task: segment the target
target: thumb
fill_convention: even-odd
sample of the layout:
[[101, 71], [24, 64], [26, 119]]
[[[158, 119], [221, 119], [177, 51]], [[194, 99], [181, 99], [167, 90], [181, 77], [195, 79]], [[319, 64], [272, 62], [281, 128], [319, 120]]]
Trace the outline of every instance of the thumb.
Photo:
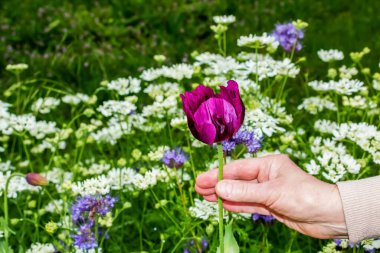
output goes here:
[[224, 200], [227, 200], [235, 202], [248, 202], [261, 204], [265, 205], [268, 201], [269, 197], [269, 188], [267, 182], [261, 183], [245, 181], [237, 180], [221, 180], [216, 186], [216, 194]]

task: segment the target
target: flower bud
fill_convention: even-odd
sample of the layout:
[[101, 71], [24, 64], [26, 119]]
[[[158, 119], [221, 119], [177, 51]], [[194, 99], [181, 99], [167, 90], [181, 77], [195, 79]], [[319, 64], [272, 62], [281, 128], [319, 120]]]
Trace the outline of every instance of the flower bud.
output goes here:
[[211, 224], [209, 224], [206, 228], [206, 232], [208, 236], [211, 236], [213, 234], [214, 230], [215, 230], [213, 225]]
[[292, 22], [293, 26], [298, 30], [304, 29], [308, 27], [308, 23], [299, 19], [296, 19], [298, 20]]
[[37, 204], [35, 200], [32, 200], [28, 202], [28, 207], [32, 209], [36, 207], [36, 203]]
[[45, 230], [50, 234], [54, 234], [59, 227], [58, 224], [52, 221], [51, 221], [45, 224]]
[[28, 173], [25, 178], [26, 178], [27, 183], [34, 186], [47, 186], [49, 183], [49, 181], [43, 176], [37, 173]]

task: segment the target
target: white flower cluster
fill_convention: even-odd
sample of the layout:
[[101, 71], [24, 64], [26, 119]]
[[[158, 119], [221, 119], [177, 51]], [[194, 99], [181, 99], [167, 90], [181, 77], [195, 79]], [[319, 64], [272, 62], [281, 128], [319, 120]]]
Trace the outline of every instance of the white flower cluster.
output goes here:
[[141, 88], [141, 80], [131, 77], [127, 77], [129, 78], [119, 78], [110, 82], [106, 85], [109, 90], [115, 90], [118, 94], [123, 96], [135, 93], [134, 94], [139, 92]]
[[339, 61], [344, 59], [344, 55], [343, 52], [336, 49], [324, 50], [322, 49], [317, 52], [317, 53], [320, 59], [324, 62], [326, 62]]
[[338, 124], [334, 122], [326, 120], [319, 120], [315, 122], [314, 128], [319, 131], [323, 133], [328, 133], [333, 135], [335, 139], [340, 141], [346, 139], [350, 140], [357, 144], [364, 150], [371, 154], [375, 163], [380, 164], [380, 131], [377, 130], [376, 126], [370, 125], [364, 122], [358, 123], [346, 123]]
[[62, 213], [63, 210], [65, 210], [65, 204], [63, 200], [61, 199], [54, 199], [54, 200], [48, 203], [44, 208], [45, 211], [51, 213]]
[[37, 112], [42, 114], [46, 114], [50, 112], [56, 108], [60, 103], [61, 102], [60, 100], [53, 97], [47, 97], [43, 98], [39, 98], [32, 104], [31, 109], [33, 112]]
[[373, 88], [376, 90], [380, 90], [380, 81], [377, 80], [373, 80]]
[[71, 184], [71, 189], [74, 194], [83, 196], [92, 195], [105, 195], [109, 193], [111, 188], [111, 184], [112, 182], [110, 178], [105, 175], [102, 175], [95, 178], [90, 178], [85, 180], [81, 182], [78, 182]]
[[248, 111], [246, 111], [245, 120], [245, 125], [252, 130], [258, 131], [258, 135], [260, 136], [265, 135], [269, 137], [270, 137], [275, 133], [279, 132], [283, 132], [286, 130], [278, 125], [280, 124], [279, 119], [278, 119], [271, 116], [259, 108], [256, 109]]
[[[243, 65], [238, 62], [233, 58], [229, 56], [227, 57], [216, 57], [213, 62], [211, 59], [210, 61], [206, 63], [207, 67], [203, 69], [203, 72], [208, 76], [221, 76], [225, 77], [232, 74], [236, 77], [239, 77], [239, 79], [244, 77], [248, 74], [246, 69], [245, 69]], [[227, 80], [222, 80], [225, 81], [221, 83], [223, 83]]]
[[311, 114], [316, 114], [323, 111], [325, 109], [336, 111], [337, 109], [335, 104], [327, 97], [322, 98], [322, 97], [317, 96], [315, 97], [309, 97], [303, 100], [303, 101], [298, 107], [299, 110], [304, 109]]
[[64, 190], [62, 186], [64, 182], [69, 182], [72, 180], [73, 176], [73, 175], [71, 172], [65, 171], [59, 168], [55, 167], [50, 170], [42, 174], [46, 177], [49, 181], [50, 182], [54, 184], [58, 192], [60, 193], [64, 192]]
[[[217, 221], [218, 219], [218, 207], [217, 203], [209, 202], [205, 200], [195, 199], [194, 198], [194, 202], [195, 206], [190, 207], [189, 210], [190, 214], [192, 217], [204, 220]], [[241, 214], [233, 213], [232, 216], [235, 219], [240, 219], [245, 218], [247, 219], [251, 217], [251, 214]], [[224, 216], [222, 217], [226, 220], [228, 220], [228, 213], [224, 211]]]
[[74, 105], [76, 105], [82, 102], [87, 103], [90, 99], [91, 98], [87, 95], [82, 93], [77, 93], [73, 95], [64, 95], [66, 96], [62, 97], [62, 101], [67, 104]]
[[30, 248], [25, 252], [28, 253], [52, 253], [56, 252], [56, 251], [53, 244], [50, 243], [46, 244], [42, 244], [37, 242], [37, 243], [32, 244]]
[[367, 88], [365, 87], [363, 82], [358, 80], [352, 80], [345, 78], [344, 78], [337, 81], [331, 80], [327, 82], [319, 81], [317, 80], [309, 82], [308, 85], [317, 91], [334, 91], [340, 94], [345, 95], [350, 95], [354, 93], [367, 90]]
[[116, 190], [125, 190], [129, 191], [134, 190], [145, 190], [154, 186], [160, 182], [170, 182], [168, 181], [176, 175], [174, 170], [167, 171], [162, 169], [157, 168], [153, 168], [149, 170], [142, 174], [133, 169], [129, 168], [113, 168], [107, 173], [97, 177], [93, 178], [87, 179], [81, 182], [71, 183], [71, 189], [74, 194], [83, 196], [90, 195], [97, 195], [95, 194], [105, 195], [109, 193], [111, 189]]
[[165, 152], [166, 151], [170, 149], [168, 146], [160, 146], [158, 147], [154, 147], [152, 151], [149, 152], [147, 156], [152, 161], [160, 161], [162, 159]]
[[358, 174], [361, 168], [360, 164], [349, 154], [344, 145], [333, 140], [329, 139], [323, 139], [320, 137], [316, 137], [311, 144], [311, 150], [314, 155], [315, 159], [313, 159], [306, 165], [306, 169], [310, 174], [314, 175], [318, 174], [323, 167], [322, 176], [325, 178], [335, 183], [338, 181], [348, 172], [352, 174]]
[[8, 171], [11, 171], [15, 169], [16, 168], [12, 165], [10, 160], [5, 161], [7, 162], [0, 162], [0, 171], [4, 172]]
[[129, 101], [128, 101], [107, 100], [102, 105], [97, 108], [97, 110], [107, 117], [115, 115], [128, 115], [134, 111], [136, 110], [136, 106]]
[[88, 168], [83, 166], [80, 167], [80, 169], [81, 173], [85, 176], [92, 175], [98, 175], [106, 172], [110, 170], [111, 169], [111, 165], [106, 163], [92, 163]]
[[23, 63], [18, 63], [20, 64], [10, 64], [6, 66], [6, 70], [8, 71], [15, 72], [20, 72], [24, 70], [28, 69], [29, 66], [28, 65]]
[[178, 83], [164, 82], [166, 83], [158, 84], [151, 84], [146, 88], [144, 89], [144, 93], [148, 94], [150, 97], [154, 98], [158, 96], [168, 97], [171, 96], [178, 96], [178, 94], [182, 93], [182, 91], [179, 87]]
[[236, 17], [232, 15], [225, 15], [221, 16], [214, 16], [213, 19], [215, 23], [220, 24], [227, 25], [235, 22], [236, 21]]
[[192, 65], [182, 63], [180, 64], [176, 64], [172, 66], [168, 67], [169, 66], [163, 66], [162, 68], [150, 69], [145, 70], [140, 76], [140, 78], [146, 81], [152, 81], [160, 77], [165, 77], [173, 79], [179, 81], [185, 78], [191, 78], [194, 72], [193, 69]]
[[114, 146], [120, 138], [124, 135], [128, 135], [133, 133], [132, 131], [132, 127], [141, 127], [145, 122], [146, 124], [146, 119], [139, 115], [131, 115], [125, 118], [119, 117], [111, 117], [107, 123], [107, 126], [97, 130], [96, 132], [93, 132], [89, 135], [94, 138], [94, 140], [100, 143], [104, 142], [105, 143], [109, 143]]
[[268, 56], [264, 60], [260, 61], [252, 60], [245, 62], [244, 66], [247, 71], [251, 74], [258, 74], [258, 78], [260, 81], [266, 79], [264, 78], [269, 78], [279, 76], [287, 76], [291, 78], [295, 77], [299, 74], [300, 70], [295, 64], [291, 62], [289, 58], [286, 58], [282, 60], [275, 60]]
[[241, 47], [245, 46], [248, 47], [267, 47], [273, 49], [271, 50], [275, 50], [278, 48], [279, 44], [275, 37], [272, 36], [267, 34], [268, 33], [264, 33], [260, 36], [251, 34], [247, 36], [240, 36], [238, 40], [237, 41], [237, 45]]
[[160, 95], [156, 97], [154, 102], [150, 105], [148, 105], [143, 108], [142, 115], [144, 117], [154, 117], [162, 119], [166, 117], [175, 115], [179, 114], [179, 110], [177, 104], [177, 99], [178, 95], [176, 96], [170, 96], [166, 98], [165, 98], [161, 95]]
[[352, 67], [348, 68], [344, 65], [339, 68], [339, 74], [340, 78], [343, 78], [350, 79], [354, 76], [358, 74], [358, 70], [354, 67]]
[[[346, 239], [342, 239], [338, 241], [335, 241], [337, 240], [332, 241], [325, 246], [323, 247], [322, 251], [317, 252], [320, 253], [337, 253], [342, 252], [341, 250], [337, 250], [337, 246], [345, 251], [349, 249], [350, 248], [356, 247], [357, 246], [352, 244]], [[367, 239], [360, 242], [360, 245], [364, 248], [364, 252], [375, 252], [376, 249], [380, 249], [380, 239]]]
[[353, 107], [353, 108], [362, 109], [375, 109], [377, 108], [377, 104], [376, 101], [371, 100], [366, 97], [360, 96], [361, 95], [357, 95], [353, 97], [342, 96], [342, 102], [344, 106]]
[[36, 117], [30, 114], [17, 115], [7, 112], [9, 106], [5, 103], [0, 103], [0, 132], [5, 135], [10, 135], [16, 132], [20, 133], [25, 131], [34, 137], [38, 139], [43, 139], [47, 135], [55, 133], [59, 130], [56, 126], [56, 122], [37, 121]]

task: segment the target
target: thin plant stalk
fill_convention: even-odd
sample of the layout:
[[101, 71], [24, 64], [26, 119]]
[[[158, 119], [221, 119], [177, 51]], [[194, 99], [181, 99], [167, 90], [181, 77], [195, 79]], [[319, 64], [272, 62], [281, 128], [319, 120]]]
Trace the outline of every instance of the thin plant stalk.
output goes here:
[[26, 175], [19, 173], [14, 173], [9, 176], [6, 182], [6, 184], [4, 190], [4, 196], [3, 194], [4, 200], [4, 229], [5, 247], [8, 253], [9, 250], [9, 226], [8, 205], [8, 189], [10, 181], [13, 177], [19, 176], [23, 177]]
[[[219, 222], [219, 242], [220, 244], [219, 249], [220, 249], [219, 253], [224, 253], [224, 241], [223, 232], [224, 226], [223, 221], [224, 223], [223, 217], [224, 219], [223, 210], [223, 203], [221, 198], [219, 196], [218, 198], [218, 202]], [[223, 178], [223, 158], [224, 156], [222, 146], [221, 144], [218, 144], [218, 154], [219, 166], [218, 181], [221, 181]]]

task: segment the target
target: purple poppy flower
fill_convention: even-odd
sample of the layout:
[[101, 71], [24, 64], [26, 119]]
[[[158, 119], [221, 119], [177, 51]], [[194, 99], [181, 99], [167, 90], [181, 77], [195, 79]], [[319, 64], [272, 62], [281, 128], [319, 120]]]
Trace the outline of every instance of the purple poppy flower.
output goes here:
[[304, 38], [304, 34], [303, 30], [297, 30], [295, 26], [290, 22], [291, 23], [277, 24], [275, 29], [272, 34], [280, 44], [282, 46], [284, 50], [288, 52], [292, 51], [294, 46], [295, 46], [295, 51], [299, 51], [302, 49], [302, 45], [299, 41]]
[[194, 90], [180, 95], [183, 103], [183, 109], [186, 114], [189, 128], [194, 137], [203, 142], [209, 145], [231, 138], [239, 129], [243, 122], [245, 114], [245, 108], [241, 99], [237, 82], [231, 80], [227, 81], [228, 87], [220, 86], [220, 94], [215, 94], [211, 88], [200, 85]]

